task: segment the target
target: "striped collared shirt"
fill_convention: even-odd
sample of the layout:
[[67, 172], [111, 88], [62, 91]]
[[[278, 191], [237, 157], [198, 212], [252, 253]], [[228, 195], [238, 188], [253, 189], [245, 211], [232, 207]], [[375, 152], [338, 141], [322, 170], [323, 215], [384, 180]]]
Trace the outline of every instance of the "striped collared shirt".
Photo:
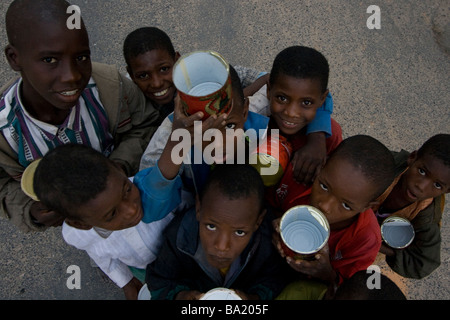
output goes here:
[[14, 83], [3, 96], [0, 102], [0, 129], [5, 139], [18, 156], [18, 161], [22, 166], [26, 167], [33, 161], [42, 157], [50, 150], [60, 145], [74, 143], [88, 145], [108, 156], [113, 150], [113, 138], [109, 130], [107, 113], [100, 101], [97, 86], [92, 78], [83, 92], [77, 103], [71, 110], [65, 121], [60, 125], [54, 125], [43, 122], [34, 118], [26, 111], [20, 98], [19, 89], [22, 84], [22, 78]]

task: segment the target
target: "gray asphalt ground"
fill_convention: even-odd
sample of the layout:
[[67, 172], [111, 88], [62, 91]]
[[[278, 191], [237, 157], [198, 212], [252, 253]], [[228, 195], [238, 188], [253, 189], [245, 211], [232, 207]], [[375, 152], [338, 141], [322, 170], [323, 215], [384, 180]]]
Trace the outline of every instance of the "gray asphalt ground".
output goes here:
[[[377, 138], [393, 150], [415, 150], [428, 138], [437, 133], [449, 133], [450, 113], [449, 105], [450, 43], [450, 4], [448, 0], [407, 1], [403, 0], [352, 1], [298, 0], [281, 1], [235, 0], [218, 1], [196, 0], [109, 0], [75, 0], [71, 3], [80, 6], [90, 37], [93, 60], [117, 65], [121, 70], [125, 70], [122, 55], [122, 43], [128, 33], [141, 26], [158, 26], [169, 34], [177, 50], [183, 53], [201, 49], [211, 49], [222, 53], [229, 62], [268, 71], [276, 54], [286, 47], [299, 44], [313, 47], [324, 53], [330, 62], [331, 74], [329, 87], [335, 102], [334, 117], [342, 126], [345, 138], [356, 134], [367, 134]], [[97, 268], [92, 267], [86, 254], [65, 244], [59, 228], [49, 230], [43, 233], [23, 234], [6, 220], [0, 219], [0, 299], [72, 300], [123, 299], [123, 293], [109, 280], [104, 278]], [[423, 280], [407, 280], [391, 275], [409, 298], [415, 300], [450, 300], [450, 204], [446, 205], [442, 229], [442, 264], [433, 274]], [[365, 24], [371, 14], [366, 12], [370, 4], [378, 5], [381, 11], [381, 29], [370, 30]], [[66, 269], [71, 265], [78, 265], [81, 271], [81, 289], [68, 289], [66, 282], [70, 275]], [[0, 0], [0, 44], [3, 48], [7, 43], [4, 25], [4, 16], [10, 0]], [[3, 57], [0, 61], [0, 83], [4, 82], [14, 75]], [[379, 261], [384, 271], [382, 256]]]

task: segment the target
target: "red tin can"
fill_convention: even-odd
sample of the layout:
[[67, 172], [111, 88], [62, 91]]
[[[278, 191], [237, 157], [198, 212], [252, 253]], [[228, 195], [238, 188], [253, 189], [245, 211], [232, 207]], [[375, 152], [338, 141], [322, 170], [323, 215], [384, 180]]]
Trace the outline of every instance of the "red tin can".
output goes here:
[[204, 113], [203, 121], [210, 116], [215, 114], [230, 113], [232, 106], [232, 89], [229, 64], [226, 61], [219, 53], [212, 51], [195, 51], [179, 58], [174, 67], [173, 74], [173, 80], [178, 92], [186, 114], [191, 115], [199, 111]]
[[258, 145], [255, 151], [250, 154], [250, 164], [256, 168], [260, 173], [265, 186], [273, 186], [277, 184], [283, 175], [289, 163], [292, 151], [292, 147], [286, 138], [279, 134], [271, 133], [267, 138]]

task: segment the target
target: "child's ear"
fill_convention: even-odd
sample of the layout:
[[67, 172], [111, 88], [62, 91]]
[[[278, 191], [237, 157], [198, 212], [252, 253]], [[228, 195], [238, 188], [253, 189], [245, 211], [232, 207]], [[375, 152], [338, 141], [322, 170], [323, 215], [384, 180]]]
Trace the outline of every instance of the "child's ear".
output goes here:
[[256, 223], [256, 227], [255, 230], [257, 230], [263, 221], [265, 216], [267, 212], [267, 208], [266, 210], [265, 207], [259, 215]]
[[175, 57], [174, 62], [177, 62], [180, 57], [181, 56], [179, 52], [177, 52], [179, 51], [175, 52]]
[[5, 51], [5, 55], [9, 64], [14, 71], [20, 72], [21, 70], [20, 64], [19, 61], [19, 57], [17, 49], [13, 46], [11, 45], [7, 45], [5, 48], [4, 53]]
[[414, 152], [411, 152], [407, 160], [407, 165], [409, 166], [413, 163], [414, 163], [415, 160], [417, 160], [417, 151], [412, 151]]
[[66, 218], [65, 221], [67, 224], [77, 229], [85, 230], [89, 230], [93, 227], [92, 226], [85, 223], [81, 221], [68, 218]]
[[325, 102], [327, 96], [329, 92], [328, 88], [322, 95], [321, 98], [321, 102], [320, 106], [322, 106]]

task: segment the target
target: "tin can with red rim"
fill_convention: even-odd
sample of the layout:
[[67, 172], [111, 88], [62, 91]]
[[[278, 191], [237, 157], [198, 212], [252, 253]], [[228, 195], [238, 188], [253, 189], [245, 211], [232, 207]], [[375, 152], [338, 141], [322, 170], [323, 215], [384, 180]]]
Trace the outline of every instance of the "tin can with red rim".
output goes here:
[[191, 115], [199, 111], [203, 111], [204, 115], [203, 121], [212, 115], [227, 113], [231, 112], [232, 104], [232, 89], [230, 73], [230, 67], [226, 60], [218, 53], [214, 51], [195, 51], [180, 57], [174, 66], [173, 73], [173, 81], [179, 95], [186, 114]]
[[280, 180], [286, 170], [289, 163], [292, 151], [292, 147], [286, 138], [279, 134], [271, 134], [257, 146], [256, 150], [253, 151], [250, 156], [250, 164], [256, 168], [260, 174], [264, 183], [264, 185], [268, 187], [276, 185]]

